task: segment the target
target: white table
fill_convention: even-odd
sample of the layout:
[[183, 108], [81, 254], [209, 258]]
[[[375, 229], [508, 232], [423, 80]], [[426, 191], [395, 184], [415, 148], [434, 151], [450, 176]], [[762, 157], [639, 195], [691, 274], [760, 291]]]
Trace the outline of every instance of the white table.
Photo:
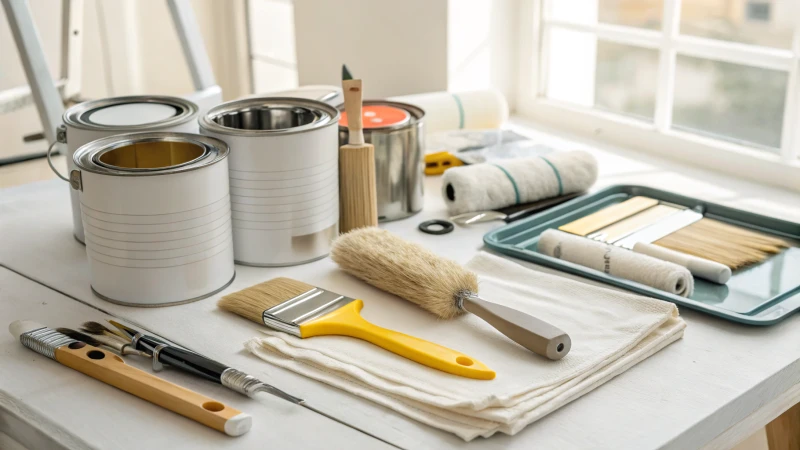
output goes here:
[[[54, 326], [76, 326], [84, 318], [78, 311], [92, 311], [120, 317], [202, 353], [253, 374], [308, 401], [345, 422], [404, 448], [438, 448], [453, 447], [530, 449], [653, 449], [728, 448], [800, 401], [800, 320], [799, 314], [769, 328], [755, 328], [731, 323], [682, 308], [681, 313], [688, 323], [685, 337], [607, 384], [512, 436], [500, 435], [467, 443], [449, 434], [411, 420], [392, 411], [307, 378], [267, 364], [242, 350], [242, 342], [257, 334], [258, 326], [216, 309], [216, 298], [278, 275], [292, 277], [339, 292], [374, 300], [381, 308], [365, 308], [366, 319], [391, 317], [393, 311], [416, 308], [342, 274], [329, 259], [295, 267], [266, 269], [237, 266], [237, 280], [221, 294], [199, 302], [162, 309], [131, 308], [105, 302], [90, 293], [84, 248], [72, 238], [67, 186], [56, 180], [0, 190], [0, 264], [71, 297], [75, 315], [44, 314], [42, 307], [1, 316], [9, 322], [24, 313]], [[546, 135], [531, 127], [519, 130], [560, 148], [584, 148], [598, 155], [602, 176], [597, 188], [612, 184], [644, 184], [795, 221], [800, 221], [800, 195], [657, 160], [633, 160], [629, 152]], [[364, 435], [271, 398], [260, 403], [236, 398], [212, 385], [169, 372], [167, 377], [203, 392], [226, 400], [256, 416], [256, 427], [246, 440], [229, 440], [236, 443], [261, 442], [253, 436], [270, 436], [270, 442], [286, 445], [297, 439], [306, 439], [299, 448], [336, 446], [336, 442], [347, 442], [351, 448], [378, 448], [380, 441], [359, 441]], [[439, 178], [426, 178], [426, 204], [423, 212], [409, 219], [386, 224], [385, 228], [462, 263], [470, 259], [482, 246], [482, 235], [499, 224], [484, 224], [442, 236], [424, 235], [415, 229], [422, 220], [447, 217], [439, 193]], [[22, 395], [19, 399], [56, 424], [70, 426], [74, 423], [60, 415], [66, 402], [49, 389], [40, 400]], [[21, 393], [34, 388], [36, 376], [62, 377], [66, 369], [45, 361], [10, 374]], [[167, 415], [158, 417], [179, 431], [164, 434], [164, 442], [180, 449], [181, 436], [204, 432], [185, 420]], [[147, 403], [125, 403], [127, 424], [152, 428]], [[113, 448], [141, 448], [132, 441], [93, 436]], [[31, 355], [15, 350], [0, 362], [5, 377], [4, 367]], [[0, 278], [0, 305], [5, 301], [9, 278]], [[111, 419], [99, 413], [93, 418], [95, 424], [108, 424]], [[176, 333], [175, 321], [193, 324]], [[74, 430], [78, 437], [87, 440], [89, 431]], [[87, 392], [98, 384], [90, 381], [83, 387]], [[202, 440], [211, 449], [220, 441]]]
[[[250, 414], [254, 417], [254, 431], [234, 439], [104, 384], [63, 366], [22, 346], [4, 329], [0, 334], [0, 407], [17, 411], [62, 445], [80, 448], [248, 448], [257, 449], [270, 447], [269, 443], [278, 442], [290, 448], [393, 448], [371, 437], [308, 410], [265, 395], [254, 401], [214, 384], [173, 371], [163, 371], [158, 375], [183, 386], [198, 391]], [[31, 318], [53, 326], [64, 325], [74, 328], [86, 320], [103, 321], [110, 317], [96, 309], [79, 303], [47, 287], [23, 277], [5, 268], [0, 269], [0, 318]], [[126, 362], [148, 371], [147, 360], [128, 356]]]

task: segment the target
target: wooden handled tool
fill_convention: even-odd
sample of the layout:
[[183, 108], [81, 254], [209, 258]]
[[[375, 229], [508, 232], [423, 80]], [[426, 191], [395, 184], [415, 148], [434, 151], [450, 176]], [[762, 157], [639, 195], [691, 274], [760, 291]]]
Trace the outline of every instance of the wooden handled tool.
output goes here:
[[362, 80], [345, 79], [342, 83], [345, 102], [345, 118], [349, 134], [349, 143], [340, 147], [339, 157], [340, 205], [340, 231], [344, 233], [356, 228], [372, 226], [377, 226], [378, 220], [374, 146], [365, 142], [362, 121]]
[[93, 347], [35, 322], [27, 321], [15, 321], [9, 326], [9, 330], [23, 345], [64, 365], [117, 388], [231, 436], [240, 436], [251, 429], [252, 420], [249, 415], [215, 400], [157, 377], [128, 365], [116, 354]]

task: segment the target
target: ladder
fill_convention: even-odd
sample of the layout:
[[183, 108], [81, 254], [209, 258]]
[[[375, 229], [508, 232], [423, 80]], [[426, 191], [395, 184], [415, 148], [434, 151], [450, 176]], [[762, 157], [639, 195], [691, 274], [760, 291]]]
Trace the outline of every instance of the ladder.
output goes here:
[[[62, 28], [60, 80], [52, 80], [43, 49], [30, 10], [27, 0], [1, 0], [29, 85], [13, 88], [0, 93], [0, 112], [9, 112], [27, 105], [32, 99], [36, 106], [43, 129], [44, 137], [51, 146], [57, 141], [56, 130], [61, 123], [64, 110], [64, 99], [76, 98], [80, 91], [80, 83], [82, 47], [82, 30], [83, 0], [62, 0]], [[210, 62], [189, 0], [167, 0], [171, 17], [174, 24], [189, 68], [195, 91], [186, 97], [199, 105], [201, 111], [220, 103], [222, 98], [220, 88], [216, 83]]]

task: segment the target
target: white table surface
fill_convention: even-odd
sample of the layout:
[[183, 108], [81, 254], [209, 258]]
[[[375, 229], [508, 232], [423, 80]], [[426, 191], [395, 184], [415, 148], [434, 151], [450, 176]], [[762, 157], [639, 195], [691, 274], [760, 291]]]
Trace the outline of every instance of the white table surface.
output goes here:
[[[242, 342], [258, 333], [258, 326], [215, 308], [218, 297], [276, 276], [287, 276], [366, 300], [364, 317], [403, 331], [424, 334], [424, 327], [436, 323], [428, 314], [343, 274], [328, 258], [301, 266], [268, 269], [238, 266], [235, 282], [220, 295], [186, 305], [156, 309], [119, 306], [99, 299], [90, 290], [84, 248], [72, 238], [67, 185], [56, 180], [0, 190], [0, 264], [71, 297], [76, 309], [119, 316], [183, 345], [264, 379], [350, 424], [403, 448], [448, 448], [452, 447], [530, 449], [657, 449], [724, 448], [777, 416], [800, 397], [800, 316], [795, 315], [769, 328], [747, 327], [681, 308], [688, 325], [684, 338], [596, 390], [526, 428], [515, 436], [499, 435], [466, 443], [454, 436], [409, 419], [390, 410], [264, 362], [243, 351]], [[597, 188], [613, 184], [643, 184], [800, 222], [800, 195], [733, 179], [695, 168], [690, 168], [620, 150], [554, 136], [526, 126], [518, 130], [561, 149], [583, 148], [598, 156], [601, 175]], [[426, 178], [426, 203], [423, 212], [407, 220], [384, 224], [385, 228], [464, 264], [482, 247], [482, 234], [500, 224], [483, 224], [441, 236], [424, 235], [415, 228], [422, 220], [447, 217], [439, 192], [439, 177]], [[276, 399], [266, 399], [261, 407], [248, 402], [246, 410], [271, 429], [280, 429], [273, 442], [285, 445], [295, 433], [323, 431], [316, 420], [295, 412]], [[21, 393], [36, 386], [33, 372], [62, 375], [63, 368], [50, 364], [11, 374]], [[53, 326], [75, 326], [84, 318], [46, 314], [36, 307], [27, 315]], [[162, 417], [181, 432], [168, 435], [173, 448], [181, 448], [180, 433], [200, 433], [182, 418]], [[180, 376], [180, 383], [234, 402], [234, 399], [215, 387]], [[129, 423], [150, 424], [143, 405], [125, 404]], [[38, 411], [60, 424], [59, 407], [42, 408], [40, 402]], [[350, 448], [377, 448], [379, 441], [365, 443], [346, 437]], [[416, 323], [392, 323], [393, 317], [414, 315]], [[114, 442], [114, 448], [141, 448], [132, 441]], [[4, 301], [7, 279], [0, 278], [0, 304]], [[44, 394], [54, 404], [63, 402], [52, 391]], [[25, 352], [13, 351], [11, 359], [24, 357]], [[100, 414], [94, 420], [104, 423], [110, 419]], [[21, 401], [35, 405], [35, 400], [20, 396]], [[210, 440], [202, 442], [210, 449], [217, 445]], [[267, 433], [256, 428], [249, 435]], [[20, 317], [3, 315], [7, 322]]]
[[[31, 421], [38, 428], [64, 446], [78, 448], [146, 448], [151, 449], [174, 448], [225, 448], [252, 449], [273, 448], [269, 443], [280, 443], [288, 448], [365, 448], [388, 449], [392, 447], [360, 432], [301, 407], [264, 395], [254, 401], [212, 383], [174, 371], [162, 371], [159, 376], [251, 414], [254, 420], [251, 432], [234, 439], [83, 375], [24, 347], [3, 329], [0, 335], [0, 406], [13, 411]], [[23, 277], [5, 268], [0, 268], [0, 315], [3, 319], [2, 329], [14, 318], [32, 318], [55, 328], [60, 325], [75, 328], [84, 320], [104, 321], [110, 317], [94, 308], [81, 304], [47, 287]], [[147, 360], [135, 357], [125, 357], [127, 363], [149, 371]]]

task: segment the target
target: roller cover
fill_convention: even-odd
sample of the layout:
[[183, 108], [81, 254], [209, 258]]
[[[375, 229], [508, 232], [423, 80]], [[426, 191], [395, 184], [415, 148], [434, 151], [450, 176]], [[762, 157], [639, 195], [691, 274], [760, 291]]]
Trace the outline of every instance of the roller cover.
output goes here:
[[531, 202], [586, 190], [594, 184], [597, 178], [597, 162], [591, 154], [583, 151], [569, 151], [528, 158], [508, 160], [496, 163], [485, 163], [451, 168], [443, 174], [442, 193], [450, 214], [455, 215], [475, 211], [493, 210], [517, 204]]
[[425, 110], [425, 125], [426, 133], [463, 129], [494, 129], [499, 128], [507, 121], [509, 114], [508, 104], [503, 94], [496, 90], [488, 89], [475, 91], [457, 92], [436, 92], [403, 96], [389, 98], [389, 100], [413, 104]]
[[538, 242], [537, 249], [540, 253], [566, 261], [603, 272], [609, 275], [625, 279], [677, 295], [687, 297], [692, 294], [694, 287], [694, 280], [688, 269], [679, 265], [634, 252], [623, 248], [613, 246], [553, 229], [549, 229], [542, 233]]

